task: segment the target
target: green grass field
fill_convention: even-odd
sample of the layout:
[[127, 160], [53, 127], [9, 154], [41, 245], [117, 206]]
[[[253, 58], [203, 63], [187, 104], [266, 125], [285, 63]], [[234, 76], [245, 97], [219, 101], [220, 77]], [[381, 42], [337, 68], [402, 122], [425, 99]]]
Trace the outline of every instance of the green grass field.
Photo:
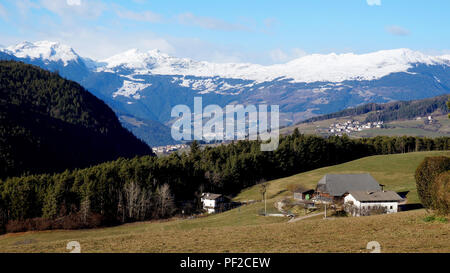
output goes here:
[[[115, 227], [90, 230], [30, 232], [4, 235], [0, 236], [0, 252], [68, 252], [65, 245], [74, 240], [80, 242], [82, 252], [367, 252], [366, 247], [367, 242], [375, 240], [380, 242], [383, 252], [450, 252], [450, 223], [426, 222], [422, 219], [426, 216], [425, 210], [419, 210], [387, 215], [354, 218], [347, 217], [324, 220], [319, 217], [288, 224], [286, 218], [258, 216], [258, 212], [263, 208], [263, 203], [256, 203], [223, 213], [195, 219], [174, 219], [167, 221], [155, 221], [129, 224]], [[338, 165], [320, 169], [269, 182], [268, 192], [269, 198], [268, 207], [277, 199], [290, 194], [285, 190], [289, 184], [304, 185], [314, 188], [318, 180], [326, 173], [346, 173], [369, 172], [381, 183], [386, 185], [388, 189], [399, 191], [410, 190], [409, 202], [414, 203], [418, 201], [415, 189], [414, 170], [425, 156], [450, 155], [450, 151], [445, 152], [429, 152], [369, 157]], [[235, 200], [261, 200], [258, 186], [243, 190]]]
[[[386, 185], [385, 190], [402, 191], [410, 191], [407, 197], [409, 203], [418, 203], [419, 201], [415, 185], [414, 174], [415, 170], [424, 157], [442, 155], [450, 156], [450, 151], [446, 151], [438, 152], [423, 152], [403, 154], [387, 155], [381, 155], [368, 157], [338, 165], [326, 167], [280, 179], [274, 180], [269, 183], [267, 189], [267, 194], [268, 198], [272, 199], [285, 196], [291, 194], [286, 190], [290, 184], [303, 186], [314, 189], [318, 181], [327, 173], [369, 173], [380, 183]], [[260, 186], [256, 185], [243, 191], [235, 198], [237, 201], [252, 200], [261, 200]]]

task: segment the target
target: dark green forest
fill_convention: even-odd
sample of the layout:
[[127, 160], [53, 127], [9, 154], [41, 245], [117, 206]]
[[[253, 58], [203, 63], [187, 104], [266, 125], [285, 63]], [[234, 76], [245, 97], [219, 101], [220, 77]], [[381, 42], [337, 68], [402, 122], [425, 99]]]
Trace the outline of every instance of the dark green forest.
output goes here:
[[196, 212], [200, 208], [199, 197], [202, 192], [215, 192], [233, 196], [245, 188], [266, 180], [283, 177], [325, 166], [332, 165], [371, 155], [433, 150], [446, 150], [450, 148], [450, 138], [444, 137], [434, 139], [414, 137], [379, 137], [364, 139], [351, 139], [345, 136], [324, 138], [316, 136], [301, 135], [297, 130], [293, 134], [281, 138], [279, 148], [273, 152], [260, 152], [260, 141], [241, 141], [231, 144], [202, 148], [195, 142], [191, 144], [191, 152], [160, 157], [147, 156], [130, 159], [120, 159], [84, 169], [74, 170], [52, 175], [37, 175], [9, 178], [0, 183], [0, 223], [8, 232], [38, 229], [95, 227], [102, 225], [111, 225], [134, 221], [165, 218], [181, 212], [190, 213]]
[[0, 178], [25, 174], [61, 172], [67, 169], [88, 167], [102, 162], [114, 160], [120, 157], [131, 158], [135, 156], [152, 155], [151, 148], [122, 127], [114, 113], [105, 103], [97, 98], [73, 81], [65, 80], [56, 73], [49, 72], [34, 66], [12, 61], [0, 61]]
[[369, 122], [382, 121], [386, 122], [404, 119], [412, 119], [419, 116], [422, 117], [426, 116], [438, 110], [439, 110], [444, 114], [449, 112], [446, 103], [450, 95], [444, 95], [437, 97], [411, 101], [402, 101], [383, 104], [369, 103], [353, 108], [346, 109], [338, 112], [311, 118], [300, 123], [307, 123], [336, 118], [351, 116], [355, 116], [369, 113], [364, 122]]

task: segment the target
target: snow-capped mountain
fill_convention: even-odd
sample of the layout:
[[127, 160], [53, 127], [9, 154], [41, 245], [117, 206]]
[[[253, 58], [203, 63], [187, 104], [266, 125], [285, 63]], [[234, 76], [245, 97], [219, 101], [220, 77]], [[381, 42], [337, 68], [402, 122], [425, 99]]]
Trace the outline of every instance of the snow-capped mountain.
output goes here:
[[6, 56], [7, 55], [12, 56], [21, 61], [39, 66], [46, 69], [59, 72], [63, 76], [70, 79], [78, 81], [86, 77], [89, 72], [89, 70], [83, 60], [70, 46], [62, 44], [58, 42], [44, 41], [33, 42], [26, 42], [0, 49], [0, 55]]
[[[367, 54], [312, 54], [286, 63], [266, 66], [247, 63], [214, 63], [174, 57], [156, 50], [142, 52], [136, 49], [129, 50], [106, 59], [97, 61], [81, 57], [71, 48], [62, 44], [44, 41], [33, 43], [23, 43], [0, 50], [0, 58], [11, 58], [34, 64], [50, 70], [56, 70], [65, 77], [77, 81], [112, 107], [121, 118], [123, 124], [139, 136], [148, 140], [143, 134], [142, 126], [135, 127], [143, 121], [154, 121], [168, 125], [171, 121], [170, 112], [173, 106], [179, 104], [192, 105], [194, 96], [202, 96], [204, 104], [216, 104], [223, 106], [229, 103], [276, 104], [280, 105], [282, 124], [294, 123], [315, 115], [334, 112], [364, 103], [373, 102], [381, 103], [396, 100], [413, 100], [450, 93], [450, 55], [438, 56], [431, 56], [407, 49], [384, 50]], [[163, 142], [170, 142], [170, 135]], [[131, 123], [126, 120], [133, 120], [137, 122]], [[163, 125], [159, 124], [159, 132]]]
[[79, 62], [81, 59], [75, 51], [70, 47], [66, 45], [56, 42], [44, 41], [40, 41], [35, 43], [25, 42], [12, 46], [6, 48], [6, 49], [1, 50], [5, 53], [11, 54], [18, 58], [29, 59], [33, 60], [37, 59], [48, 62], [62, 62], [66, 66], [71, 62]]
[[428, 56], [421, 53], [407, 49], [385, 50], [367, 54], [357, 55], [352, 53], [348, 54], [333, 54], [323, 55], [315, 54], [302, 57], [284, 64], [266, 66], [244, 63], [211, 63], [203, 61], [195, 61], [185, 58], [175, 58], [156, 50], [141, 53], [138, 49], [133, 49], [101, 61], [105, 65], [97, 69], [101, 71], [116, 72], [123, 68], [134, 70], [136, 74], [182, 75], [201, 77], [217, 77], [250, 80], [260, 83], [281, 78], [289, 79], [293, 82], [299, 83], [324, 82], [340, 82], [354, 80], [376, 80], [393, 73], [406, 72], [415, 64], [438, 65], [445, 64], [450, 66], [450, 56]]

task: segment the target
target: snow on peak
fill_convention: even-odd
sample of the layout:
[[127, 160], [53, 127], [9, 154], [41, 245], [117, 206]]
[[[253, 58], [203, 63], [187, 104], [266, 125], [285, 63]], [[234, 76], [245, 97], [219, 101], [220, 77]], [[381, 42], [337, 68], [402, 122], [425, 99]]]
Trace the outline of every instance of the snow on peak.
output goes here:
[[425, 55], [419, 52], [408, 49], [397, 49], [393, 50], [386, 50], [360, 55], [351, 53], [343, 54], [336, 54], [334, 53], [326, 55], [313, 54], [292, 61], [284, 65], [273, 65], [271, 70], [279, 72], [279, 77], [283, 76], [287, 78], [291, 78], [295, 81], [304, 82], [327, 81], [334, 82], [341, 82], [347, 80], [371, 80], [378, 79], [389, 74], [399, 72], [405, 72], [412, 67], [412, 64], [419, 63], [429, 65], [442, 63], [444, 59]]
[[429, 56], [417, 51], [405, 49], [384, 50], [366, 54], [356, 54], [352, 53], [340, 54], [331, 53], [326, 55], [318, 54], [308, 55], [291, 61], [285, 64], [280, 64], [265, 66], [256, 64], [240, 63], [213, 63], [202, 61], [195, 61], [185, 58], [176, 58], [163, 53], [158, 50], [153, 50], [143, 53], [136, 49], [133, 49], [114, 56], [103, 61], [106, 65], [104, 69], [110, 69], [120, 66], [135, 70], [137, 74], [185, 75], [201, 77], [217, 77], [251, 80], [258, 82], [270, 81], [279, 78], [291, 79], [295, 82], [315, 82], [319, 81], [340, 82], [347, 80], [374, 80], [398, 72], [407, 72], [416, 62], [428, 65], [437, 64], [450, 64], [448, 56]]
[[[375, 80], [393, 73], [406, 72], [416, 64], [419, 63], [427, 65], [442, 64], [450, 66], [450, 55], [438, 56], [429, 56], [417, 51], [401, 48], [402, 49], [385, 50], [364, 54], [347, 53], [343, 54], [314, 54], [301, 57], [284, 64], [264, 65], [245, 63], [216, 63], [173, 57], [156, 49], [144, 52], [137, 49], [132, 49], [98, 62], [88, 59], [84, 59], [90, 69], [97, 71], [105, 71], [116, 72], [121, 68], [128, 69], [122, 73], [136, 74], [154, 74], [180, 76], [214, 77], [249, 80], [257, 82], [271, 81], [280, 78], [289, 79], [294, 82], [340, 82], [348, 80]], [[20, 58], [41, 59], [51, 61], [63, 61], [65, 66], [71, 60], [77, 61], [81, 59], [71, 47], [55, 42], [41, 41], [33, 43], [26, 42], [0, 50]]]
[[71, 61], [78, 61], [80, 57], [78, 55], [71, 47], [57, 42], [45, 41], [39, 41], [34, 43], [28, 42], [23, 42], [18, 44], [14, 46], [10, 46], [3, 50], [7, 53], [11, 54], [19, 58], [40, 59], [50, 61], [62, 61], [66, 65]]
[[111, 57], [101, 61], [101, 63], [106, 63], [105, 68], [113, 68], [123, 66], [127, 68], [134, 69], [152, 69], [156, 65], [166, 62], [166, 59], [175, 59], [164, 53], [156, 49], [146, 52], [142, 52], [137, 49], [131, 49], [129, 50]]

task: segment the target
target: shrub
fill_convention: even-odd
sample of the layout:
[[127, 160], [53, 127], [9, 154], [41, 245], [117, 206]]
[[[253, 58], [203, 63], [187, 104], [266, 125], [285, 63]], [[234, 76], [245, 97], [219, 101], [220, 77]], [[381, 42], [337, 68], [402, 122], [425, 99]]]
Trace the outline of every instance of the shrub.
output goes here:
[[438, 213], [445, 215], [449, 214], [450, 210], [450, 171], [449, 171], [442, 173], [438, 176], [436, 178], [433, 185], [433, 204], [434, 208], [438, 211]]
[[104, 218], [100, 215], [91, 213], [85, 217], [79, 213], [73, 213], [56, 219], [40, 218], [33, 218], [21, 220], [10, 220], [6, 225], [4, 230], [8, 233], [13, 233], [29, 231], [39, 231], [55, 229], [73, 229], [94, 228], [98, 228], [104, 224]]
[[443, 172], [450, 170], [450, 157], [440, 156], [438, 157], [426, 157], [422, 163], [417, 167], [415, 175], [416, 183], [418, 194], [422, 204], [425, 208], [429, 208], [433, 209], [433, 187], [434, 181], [437, 176]]
[[448, 219], [444, 217], [441, 217], [433, 215], [428, 215], [422, 219], [424, 220], [422, 221], [427, 222], [433, 222], [437, 221], [443, 223], [447, 223], [448, 221]]

